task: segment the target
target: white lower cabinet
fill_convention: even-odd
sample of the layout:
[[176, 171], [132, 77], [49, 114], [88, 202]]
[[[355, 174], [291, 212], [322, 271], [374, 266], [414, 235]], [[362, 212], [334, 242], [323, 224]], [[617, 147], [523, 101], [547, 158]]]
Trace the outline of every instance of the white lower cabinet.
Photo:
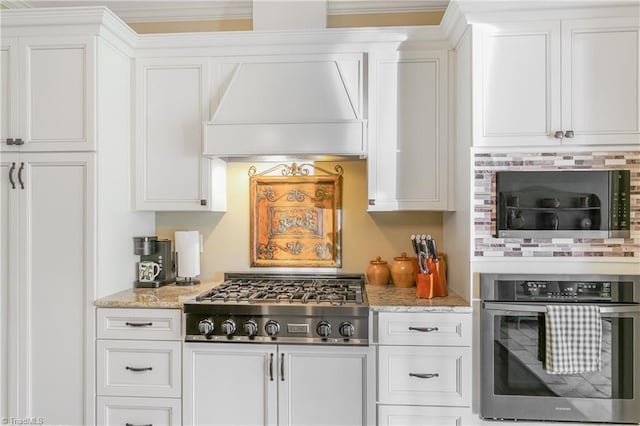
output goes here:
[[377, 328], [377, 389], [378, 425], [464, 425], [471, 414], [471, 313], [398, 313], [382, 312], [376, 314]]
[[182, 359], [180, 310], [160, 309], [124, 309], [98, 308], [97, 313], [97, 407], [97, 425], [181, 425], [182, 385]]
[[369, 414], [367, 400], [372, 396], [368, 386], [368, 373], [371, 369], [369, 353], [370, 347], [345, 347], [244, 344], [186, 343], [184, 349], [184, 424], [228, 425], [232, 424], [263, 425], [364, 425], [371, 424], [373, 415]]
[[378, 425], [383, 426], [460, 426], [470, 423], [471, 408], [451, 407], [436, 407], [414, 406], [380, 405], [378, 408]]
[[97, 402], [97, 411], [99, 424], [135, 426], [144, 425], [162, 425], [177, 426], [181, 425], [181, 402], [179, 399], [163, 398], [139, 398], [117, 397], [98, 397]]

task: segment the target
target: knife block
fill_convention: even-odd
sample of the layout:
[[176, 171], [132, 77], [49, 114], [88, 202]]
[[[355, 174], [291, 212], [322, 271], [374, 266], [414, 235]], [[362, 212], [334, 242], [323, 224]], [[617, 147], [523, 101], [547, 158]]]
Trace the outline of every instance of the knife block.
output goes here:
[[433, 294], [434, 286], [434, 274], [427, 274], [419, 273], [416, 277], [416, 298], [425, 298], [430, 299], [434, 297], [434, 292]]

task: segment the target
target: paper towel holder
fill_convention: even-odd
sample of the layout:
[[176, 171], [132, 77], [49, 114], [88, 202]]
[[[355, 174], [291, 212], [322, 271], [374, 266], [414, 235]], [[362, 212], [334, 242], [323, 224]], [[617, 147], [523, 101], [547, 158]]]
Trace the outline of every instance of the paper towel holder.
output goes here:
[[201, 282], [194, 277], [200, 274], [200, 266], [201, 238], [200, 234], [196, 231], [177, 231], [175, 234], [175, 252], [176, 282], [176, 286], [190, 286]]

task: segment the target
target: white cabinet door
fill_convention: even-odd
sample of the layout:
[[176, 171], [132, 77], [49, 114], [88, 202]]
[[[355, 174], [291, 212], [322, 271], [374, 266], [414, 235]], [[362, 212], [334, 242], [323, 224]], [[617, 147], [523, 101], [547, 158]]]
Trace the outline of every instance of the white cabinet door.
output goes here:
[[93, 399], [86, 385], [92, 382], [84, 369], [93, 364], [89, 357], [92, 332], [86, 325], [93, 323], [91, 316], [95, 289], [86, 284], [94, 282], [94, 249], [95, 154], [86, 153], [46, 154], [21, 154], [19, 167], [24, 188], [19, 190], [19, 275], [17, 283], [17, 315], [15, 319], [18, 341], [16, 347], [10, 347], [14, 362], [9, 367], [17, 372], [17, 417], [40, 417], [50, 424], [84, 424], [89, 420], [85, 416], [85, 404]]
[[640, 144], [640, 29], [636, 18], [608, 18], [602, 19], [522, 22], [514, 24], [477, 25], [479, 32], [478, 52], [473, 63], [474, 102], [474, 146], [515, 146]]
[[277, 391], [278, 381], [277, 360], [277, 346], [271, 345], [184, 343], [183, 386], [183, 422], [187, 425], [264, 425], [275, 426], [277, 422]]
[[280, 345], [278, 360], [278, 422], [280, 426], [309, 425], [356, 425], [363, 426], [371, 423], [373, 419], [367, 419], [367, 406], [368, 392], [367, 387], [368, 367], [368, 348], [346, 347], [288, 346]]
[[15, 135], [24, 141], [23, 145], [2, 145], [7, 148], [16, 148], [22, 151], [88, 151], [95, 150], [94, 119], [94, 51], [95, 41], [90, 37], [27, 37], [19, 39], [19, 78], [20, 84], [16, 101], [18, 110], [19, 132]]
[[561, 139], [554, 138], [554, 131], [561, 131], [560, 90], [561, 79], [560, 36], [560, 21], [537, 21], [512, 24], [495, 24], [479, 27], [479, 54], [474, 57], [474, 144], [481, 146], [505, 146], [558, 144]]
[[15, 183], [17, 179], [16, 175], [19, 159], [17, 154], [3, 154], [0, 163], [0, 236], [0, 297], [0, 418], [6, 418], [11, 414], [15, 414], [15, 397], [8, 392], [8, 383], [15, 384], [15, 376], [13, 371], [8, 369], [9, 363], [9, 347], [15, 347], [16, 330], [17, 322], [9, 320], [15, 315], [16, 301], [15, 297], [17, 273], [17, 220], [18, 210], [17, 206], [19, 190]]
[[562, 64], [563, 72], [562, 97], [563, 101], [562, 124], [564, 130], [573, 130], [574, 138], [564, 138], [562, 143], [579, 144], [633, 144], [640, 145], [640, 28], [637, 18], [562, 21]]
[[18, 39], [6, 37], [1, 40], [0, 49], [0, 150], [12, 145], [6, 146], [7, 138], [18, 138], [18, 124], [17, 119], [18, 113], [17, 109], [18, 99]]
[[431, 407], [409, 406], [380, 405], [378, 408], [378, 426], [458, 426], [470, 424], [472, 417], [472, 413], [470, 408], [453, 407]]
[[177, 398], [181, 396], [181, 342], [175, 341], [149, 341], [127, 340], [108, 340], [100, 339], [97, 343], [97, 394], [108, 396], [132, 396]]
[[224, 162], [204, 158], [202, 154], [202, 142], [203, 122], [209, 121], [209, 64], [207, 58], [137, 59], [136, 68], [136, 209], [141, 210], [182, 210], [186, 211], [209, 210], [225, 211], [226, 207], [226, 190]]
[[369, 211], [412, 210], [447, 210], [451, 207], [448, 202], [448, 168], [449, 164], [448, 133], [448, 53], [444, 51], [412, 51], [400, 53], [400, 57], [374, 58], [373, 81], [376, 101], [371, 105], [373, 118], [370, 130], [368, 170]]
[[471, 347], [436, 347], [404, 346], [378, 346], [378, 355], [379, 374], [378, 381], [378, 402], [386, 404], [433, 405], [452, 406], [469, 406], [471, 402], [471, 371], [469, 370], [471, 351]]
[[181, 408], [179, 399], [163, 398], [143, 398], [97, 397], [97, 425], [102, 426], [143, 425], [168, 426], [181, 426]]

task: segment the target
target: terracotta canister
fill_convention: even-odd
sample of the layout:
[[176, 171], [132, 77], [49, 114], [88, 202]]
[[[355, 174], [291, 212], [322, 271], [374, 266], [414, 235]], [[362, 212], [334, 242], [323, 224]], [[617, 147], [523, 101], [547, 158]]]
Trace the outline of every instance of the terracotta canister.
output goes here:
[[393, 282], [396, 287], [405, 287], [403, 288], [411, 287], [415, 284], [415, 280], [414, 259], [403, 252], [400, 257], [395, 257], [391, 267], [391, 274]]
[[371, 285], [385, 285], [388, 283], [390, 275], [390, 270], [388, 266], [387, 261], [382, 260], [379, 255], [375, 260], [371, 260], [366, 272], [367, 282]]

